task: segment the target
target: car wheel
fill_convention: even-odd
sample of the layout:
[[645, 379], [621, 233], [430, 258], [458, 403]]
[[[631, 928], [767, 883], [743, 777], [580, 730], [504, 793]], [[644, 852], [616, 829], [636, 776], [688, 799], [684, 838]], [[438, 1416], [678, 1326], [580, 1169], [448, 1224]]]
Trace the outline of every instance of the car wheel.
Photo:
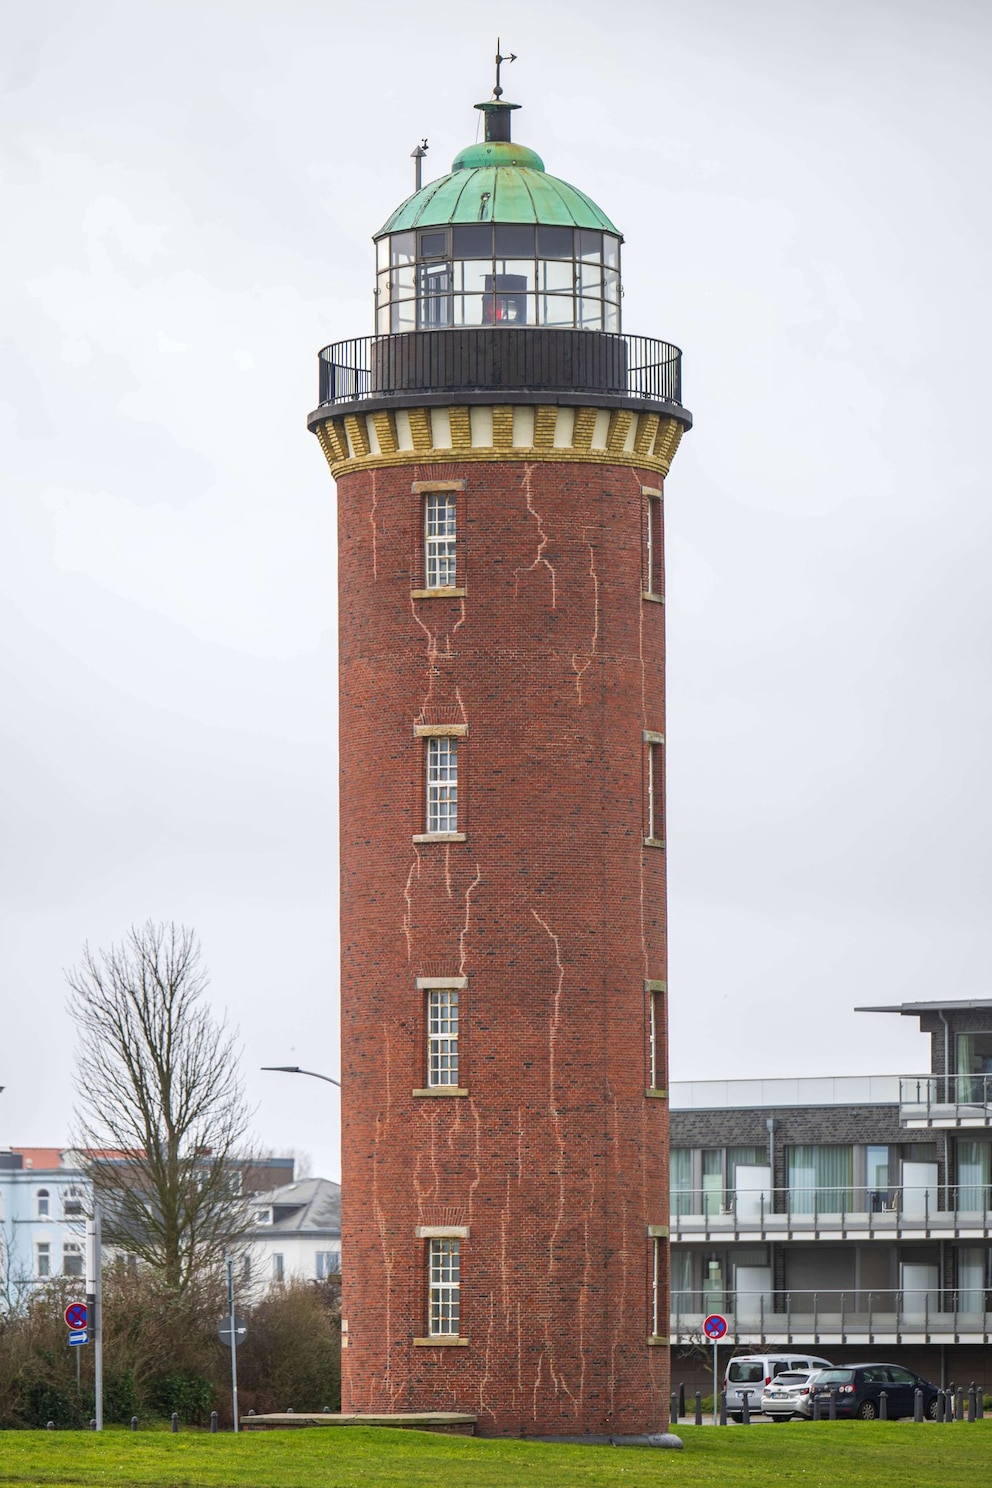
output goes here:
[[878, 1414], [878, 1409], [875, 1403], [870, 1400], [865, 1400], [859, 1407], [857, 1411], [857, 1416], [863, 1420], [873, 1420], [877, 1418]]
[[783, 1414], [779, 1414], [777, 1415], [773, 1415], [770, 1419], [779, 1423], [787, 1423], [791, 1418]]
[[730, 1417], [736, 1424], [743, 1424], [743, 1414], [735, 1412], [730, 1412]]
[[928, 1420], [935, 1421], [937, 1417], [937, 1398], [935, 1397], [925, 1406], [924, 1415]]

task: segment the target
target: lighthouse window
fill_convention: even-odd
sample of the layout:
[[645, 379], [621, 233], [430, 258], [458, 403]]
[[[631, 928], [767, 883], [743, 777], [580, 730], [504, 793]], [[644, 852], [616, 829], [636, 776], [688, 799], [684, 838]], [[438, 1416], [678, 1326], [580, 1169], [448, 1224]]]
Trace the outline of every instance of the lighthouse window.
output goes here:
[[457, 519], [456, 496], [453, 491], [427, 492], [424, 509], [425, 531], [425, 580], [427, 589], [438, 589], [456, 586], [457, 546]]
[[460, 1240], [456, 1238], [434, 1238], [429, 1241], [429, 1335], [434, 1336], [457, 1336], [459, 1332], [460, 1294]]
[[664, 741], [661, 735], [646, 732], [644, 738], [645, 760], [645, 845], [664, 846]]
[[431, 989], [428, 993], [428, 1068], [427, 1081], [428, 1087], [458, 1086], [459, 1072], [459, 992], [455, 988]]
[[377, 243], [377, 329], [380, 334], [468, 326], [549, 326], [614, 331], [620, 328], [619, 240], [615, 235], [568, 227], [505, 223], [470, 223], [395, 234]]
[[427, 738], [427, 830], [429, 834], [456, 833], [458, 828], [457, 736], [442, 736]]

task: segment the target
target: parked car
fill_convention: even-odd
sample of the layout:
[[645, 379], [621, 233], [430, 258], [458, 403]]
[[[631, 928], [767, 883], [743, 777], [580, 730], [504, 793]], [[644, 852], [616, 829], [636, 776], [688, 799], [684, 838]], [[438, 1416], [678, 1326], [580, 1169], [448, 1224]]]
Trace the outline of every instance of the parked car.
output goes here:
[[902, 1366], [884, 1363], [859, 1363], [829, 1368], [820, 1372], [815, 1381], [813, 1401], [819, 1403], [822, 1418], [827, 1416], [832, 1395], [836, 1395], [836, 1413], [838, 1417], [856, 1417], [867, 1420], [879, 1418], [881, 1411], [881, 1395], [884, 1390], [887, 1395], [887, 1414], [889, 1419], [912, 1415], [915, 1408], [915, 1390], [922, 1389], [924, 1415], [931, 1419], [935, 1418], [938, 1387]]
[[749, 1412], [761, 1411], [760, 1399], [764, 1390], [776, 1376], [786, 1371], [811, 1370], [831, 1368], [830, 1361], [801, 1351], [786, 1354], [740, 1355], [731, 1359], [726, 1371], [724, 1382], [728, 1415], [739, 1423], [743, 1416], [743, 1392], [747, 1390]]
[[771, 1384], [765, 1387], [760, 1399], [760, 1411], [775, 1421], [787, 1421], [797, 1415], [808, 1420], [812, 1415], [813, 1383], [820, 1370], [783, 1371], [773, 1378]]

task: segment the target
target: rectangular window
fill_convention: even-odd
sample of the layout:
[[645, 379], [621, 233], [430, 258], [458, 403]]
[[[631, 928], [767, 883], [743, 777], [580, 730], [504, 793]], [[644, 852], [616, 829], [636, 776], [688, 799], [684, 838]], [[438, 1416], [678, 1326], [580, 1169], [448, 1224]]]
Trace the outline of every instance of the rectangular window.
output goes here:
[[804, 1145], [787, 1148], [787, 1172], [790, 1212], [794, 1214], [828, 1213], [833, 1214], [849, 1212], [853, 1205], [853, 1147], [846, 1145]]
[[51, 1248], [49, 1242], [39, 1242], [36, 1246], [36, 1269], [38, 1277], [49, 1277], [51, 1273]]
[[425, 557], [425, 582], [428, 589], [456, 587], [457, 551], [457, 516], [456, 495], [455, 491], [433, 491], [426, 494], [424, 509]]
[[659, 599], [663, 596], [663, 577], [662, 504], [660, 493], [645, 491], [644, 519], [645, 523], [644, 568], [644, 593]]
[[77, 1187], [71, 1186], [66, 1190], [63, 1202], [63, 1214], [67, 1217], [80, 1217], [83, 1213], [83, 1200], [82, 1191]]
[[427, 797], [426, 826], [428, 834], [453, 833], [458, 831], [458, 821], [457, 736], [444, 736], [427, 738]]
[[62, 1270], [64, 1276], [79, 1277], [83, 1276], [83, 1258], [81, 1245], [66, 1242], [63, 1247], [63, 1261]]
[[429, 1241], [429, 1336], [457, 1336], [459, 1332], [460, 1290], [460, 1240], [456, 1238], [434, 1238]]
[[339, 1250], [330, 1250], [316, 1253], [316, 1275], [318, 1280], [325, 1280], [331, 1277], [339, 1276], [341, 1272], [341, 1258]]
[[284, 1279], [284, 1258], [283, 1254], [275, 1253], [272, 1258], [272, 1270], [273, 1280], [281, 1283]]
[[458, 1042], [459, 1038], [459, 992], [455, 989], [431, 989], [428, 993], [428, 1068], [427, 1083], [429, 1087], [458, 1086], [459, 1080]]
[[664, 987], [648, 984], [647, 992], [648, 1004], [649, 1066], [649, 1088], [653, 1090], [663, 1090], [667, 1089], [666, 1060], [665, 993]]
[[652, 1337], [661, 1338], [666, 1337], [669, 1331], [668, 1280], [668, 1256], [669, 1240], [656, 1236], [652, 1238], [651, 1314], [650, 1330]]
[[659, 734], [644, 732], [645, 752], [645, 840], [653, 845], [663, 845], [665, 838], [664, 803], [664, 738]]

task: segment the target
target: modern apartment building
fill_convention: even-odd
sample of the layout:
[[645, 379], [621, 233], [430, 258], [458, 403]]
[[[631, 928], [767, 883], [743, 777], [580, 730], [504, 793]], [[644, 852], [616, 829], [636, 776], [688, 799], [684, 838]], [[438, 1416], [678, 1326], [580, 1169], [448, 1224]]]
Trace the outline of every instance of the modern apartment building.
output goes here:
[[672, 1084], [671, 1142], [672, 1336], [675, 1375], [702, 1336], [702, 1321], [711, 1311], [725, 1314], [736, 1346], [801, 1344], [838, 1361], [871, 1354], [906, 1363], [935, 1380], [992, 1382], [988, 1348], [992, 1313], [992, 999], [924, 1002], [858, 1011], [918, 1017], [932, 1044], [929, 1071], [903, 1075], [694, 1082]]

